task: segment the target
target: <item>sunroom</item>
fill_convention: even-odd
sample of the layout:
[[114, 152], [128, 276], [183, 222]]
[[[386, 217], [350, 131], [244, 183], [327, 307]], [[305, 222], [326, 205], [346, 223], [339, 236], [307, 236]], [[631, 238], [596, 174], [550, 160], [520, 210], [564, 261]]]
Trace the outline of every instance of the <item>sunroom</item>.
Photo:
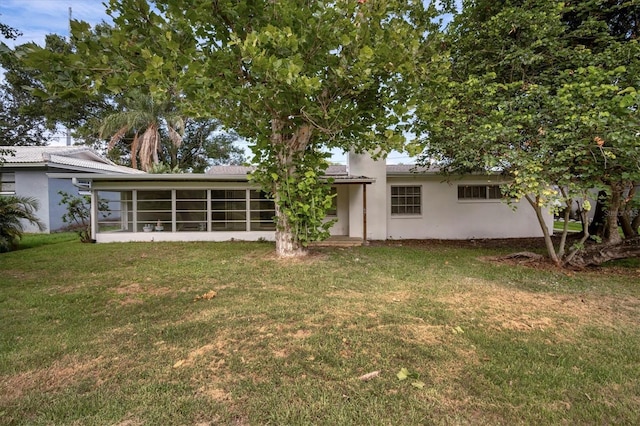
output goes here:
[[[155, 241], [184, 241], [273, 240], [275, 236], [275, 204], [264, 192], [248, 181], [246, 172], [234, 174], [142, 174], [133, 176], [111, 175], [74, 175], [74, 184], [91, 196], [92, 239], [98, 242]], [[332, 235], [363, 237], [364, 209], [350, 210], [351, 199], [358, 197], [363, 205], [366, 192], [365, 185], [371, 183], [372, 179], [342, 176], [333, 178], [333, 190], [336, 195], [334, 208], [329, 213], [328, 220], [335, 219]], [[354, 225], [349, 227], [350, 220]]]

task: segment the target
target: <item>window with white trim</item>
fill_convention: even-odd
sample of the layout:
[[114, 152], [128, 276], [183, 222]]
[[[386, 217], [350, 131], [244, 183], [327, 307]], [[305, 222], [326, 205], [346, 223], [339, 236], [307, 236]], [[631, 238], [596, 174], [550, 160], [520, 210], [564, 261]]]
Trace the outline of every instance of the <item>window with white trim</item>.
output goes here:
[[421, 215], [421, 186], [391, 186], [391, 215]]
[[499, 185], [458, 185], [458, 200], [499, 200], [503, 197]]
[[0, 175], [0, 194], [7, 195], [15, 195], [15, 172], [2, 172]]

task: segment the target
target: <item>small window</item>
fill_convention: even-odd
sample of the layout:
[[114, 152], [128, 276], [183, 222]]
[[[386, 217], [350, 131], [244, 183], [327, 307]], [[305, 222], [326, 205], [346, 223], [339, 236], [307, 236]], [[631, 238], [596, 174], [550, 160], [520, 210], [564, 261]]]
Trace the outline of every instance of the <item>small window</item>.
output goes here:
[[502, 194], [499, 185], [458, 185], [458, 200], [498, 200], [502, 198]]
[[391, 186], [391, 215], [421, 215], [421, 186]]
[[15, 195], [15, 172], [5, 172], [0, 174], [0, 194], [9, 195]]

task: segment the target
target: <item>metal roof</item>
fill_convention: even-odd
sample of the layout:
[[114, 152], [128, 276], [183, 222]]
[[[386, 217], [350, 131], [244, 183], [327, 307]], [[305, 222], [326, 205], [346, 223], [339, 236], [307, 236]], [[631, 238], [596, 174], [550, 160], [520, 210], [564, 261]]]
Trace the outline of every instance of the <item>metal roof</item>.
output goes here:
[[[225, 165], [220, 165], [216, 166], [213, 166], [206, 171], [206, 175], [241, 175], [250, 173], [256, 170], [256, 166], [247, 166]], [[326, 171], [326, 176], [336, 176], [347, 175], [347, 171], [346, 166], [342, 165], [329, 165]]]
[[386, 165], [387, 174], [420, 174], [430, 173], [434, 174], [439, 172], [439, 168], [435, 166], [428, 167], [412, 164], [405, 165], [401, 164], [395, 165]]
[[90, 147], [84, 146], [42, 146], [34, 147], [11, 146], [2, 148], [12, 151], [14, 155], [3, 155], [5, 161], [4, 165], [10, 167], [51, 167], [62, 168], [70, 170], [87, 171], [95, 171], [101, 173], [105, 173], [144, 174], [144, 172], [131, 168], [118, 165], [103, 157]]

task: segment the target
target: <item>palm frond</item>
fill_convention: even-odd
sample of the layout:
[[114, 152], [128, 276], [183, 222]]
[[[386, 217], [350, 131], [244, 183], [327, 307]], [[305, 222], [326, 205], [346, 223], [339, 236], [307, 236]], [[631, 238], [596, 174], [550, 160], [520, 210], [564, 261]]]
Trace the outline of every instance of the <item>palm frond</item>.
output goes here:
[[107, 150], [111, 150], [126, 134], [129, 130], [129, 126], [124, 126], [118, 130], [111, 138], [107, 146]]
[[35, 213], [39, 207], [38, 200], [32, 197], [16, 196], [0, 196], [0, 251], [7, 251], [16, 247], [24, 231], [23, 224], [23, 220], [37, 226], [40, 231], [46, 230], [46, 226], [40, 220]]

